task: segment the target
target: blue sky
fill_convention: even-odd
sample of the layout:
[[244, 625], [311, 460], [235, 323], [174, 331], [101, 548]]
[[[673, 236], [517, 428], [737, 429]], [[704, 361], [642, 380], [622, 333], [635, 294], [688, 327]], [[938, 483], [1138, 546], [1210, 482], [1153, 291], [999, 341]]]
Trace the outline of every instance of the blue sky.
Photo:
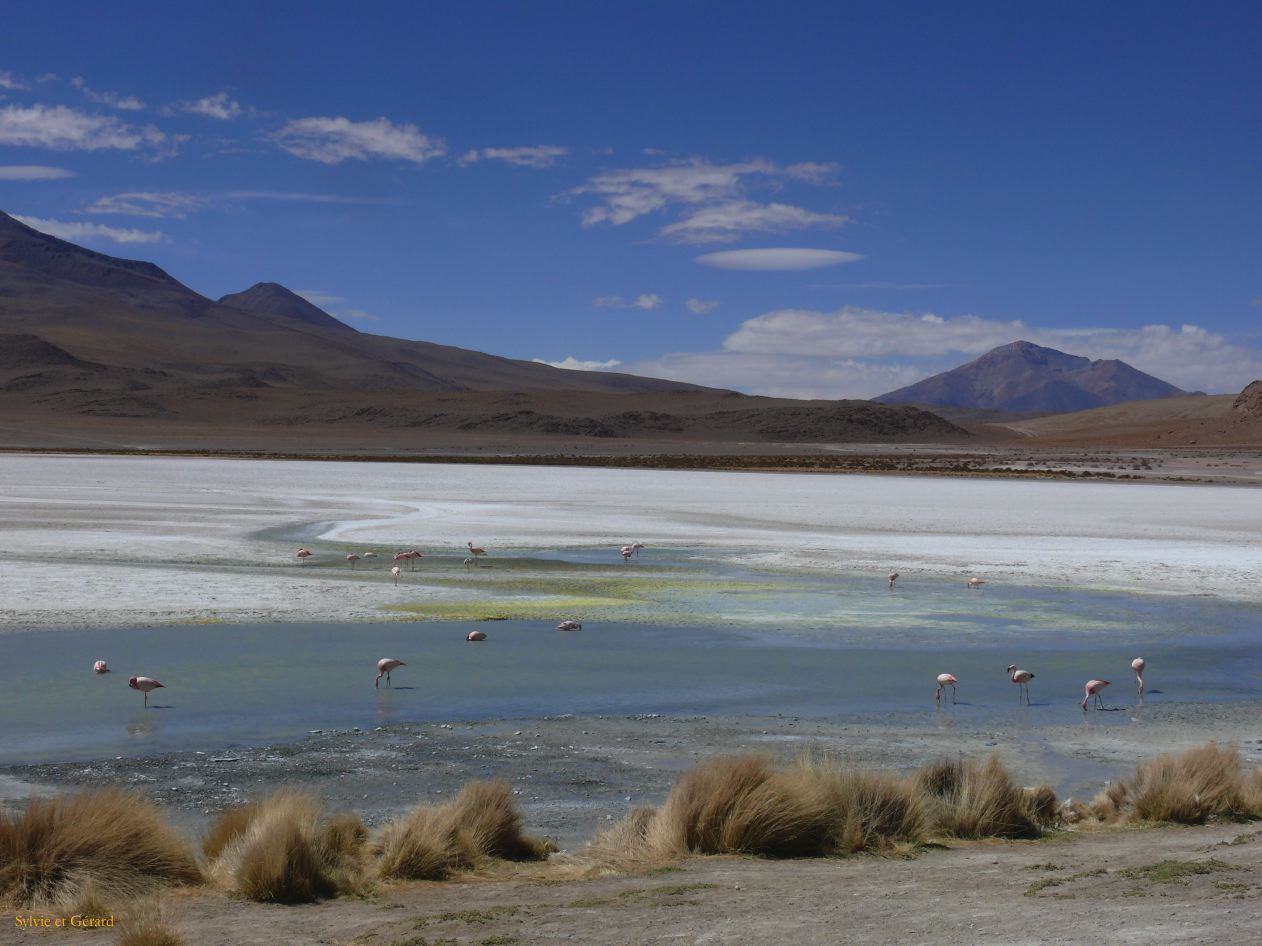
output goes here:
[[1246, 3], [863, 3], [539, 3], [218, 3], [188, 14], [167, 3], [63, 3], [8, 10], [0, 45], [0, 207], [43, 229], [116, 255], [154, 260], [192, 288], [214, 297], [269, 279], [299, 290], [361, 330], [470, 347], [519, 358], [598, 365], [784, 396], [874, 396], [1021, 337], [1093, 357], [1119, 357], [1185, 388], [1229, 392], [1262, 374], [1262, 67], [1262, 6]]

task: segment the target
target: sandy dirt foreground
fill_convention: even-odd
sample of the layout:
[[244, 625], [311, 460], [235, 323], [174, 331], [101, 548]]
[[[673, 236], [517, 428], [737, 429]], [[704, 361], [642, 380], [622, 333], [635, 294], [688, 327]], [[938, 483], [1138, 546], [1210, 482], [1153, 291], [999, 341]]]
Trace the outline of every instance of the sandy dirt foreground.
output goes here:
[[[774, 946], [821, 944], [871, 944], [911, 946], [1078, 946], [1082, 944], [1203, 944], [1251, 946], [1262, 936], [1262, 832], [1253, 826], [1228, 824], [1213, 827], [1091, 832], [1034, 842], [954, 843], [947, 849], [931, 849], [912, 860], [860, 857], [782, 862], [734, 858], [704, 858], [655, 874], [555, 883], [537, 869], [516, 878], [393, 887], [372, 901], [335, 901], [307, 907], [278, 907], [235, 901], [211, 893], [172, 896], [174, 924], [196, 946], [337, 944], [343, 946], [529, 946], [568, 943], [634, 946], [672, 943]], [[11, 915], [5, 915], [0, 943], [53, 944], [104, 940], [100, 934], [17, 929]]]

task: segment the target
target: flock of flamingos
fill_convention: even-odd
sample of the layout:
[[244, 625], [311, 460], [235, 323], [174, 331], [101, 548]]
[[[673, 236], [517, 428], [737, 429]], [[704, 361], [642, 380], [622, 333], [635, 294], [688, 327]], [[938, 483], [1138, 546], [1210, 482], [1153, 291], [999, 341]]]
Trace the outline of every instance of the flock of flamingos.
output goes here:
[[[1018, 685], [1018, 701], [1030, 705], [1028, 684], [1036, 675], [1013, 664], [1005, 669], [1012, 683]], [[1110, 685], [1110, 680], [1090, 679], [1085, 683], [1082, 710], [1086, 712], [1093, 697], [1100, 710], [1104, 708], [1101, 692]], [[416, 560], [425, 556], [419, 550], [395, 552], [390, 572], [397, 587], [404, 563], [414, 570]], [[397, 658], [383, 658], [378, 661], [374, 686], [379, 688], [381, 679], [385, 678], [387, 687], [391, 686], [391, 672], [407, 664]], [[957, 677], [950, 673], [940, 673], [936, 678], [935, 704], [940, 707], [944, 689], [951, 687], [952, 703], [956, 702]], [[143, 693], [146, 708], [149, 692], [165, 686], [156, 679], [144, 676], [134, 676], [129, 679], [129, 687]], [[1147, 663], [1141, 656], [1131, 660], [1131, 667], [1135, 674], [1139, 699], [1142, 704], [1144, 694], [1143, 672]], [[477, 567], [479, 558], [488, 554], [486, 549], [467, 542], [469, 556], [462, 561], [466, 568]], [[620, 548], [619, 553], [625, 563], [646, 547], [642, 542], [635, 542]], [[350, 553], [344, 556], [353, 571], [358, 561], [378, 558], [377, 552], [367, 551], [360, 554]], [[578, 631], [583, 628], [580, 622], [565, 619], [556, 626], [558, 631]], [[304, 546], [295, 553], [303, 566], [315, 554]], [[467, 642], [480, 642], [488, 639], [484, 631], [473, 630], [466, 637]], [[977, 576], [967, 579], [966, 588], [977, 591], [986, 582]], [[96, 674], [110, 673], [106, 660], [96, 660], [93, 669]], [[891, 571], [887, 577], [890, 590], [894, 589], [899, 573]]]

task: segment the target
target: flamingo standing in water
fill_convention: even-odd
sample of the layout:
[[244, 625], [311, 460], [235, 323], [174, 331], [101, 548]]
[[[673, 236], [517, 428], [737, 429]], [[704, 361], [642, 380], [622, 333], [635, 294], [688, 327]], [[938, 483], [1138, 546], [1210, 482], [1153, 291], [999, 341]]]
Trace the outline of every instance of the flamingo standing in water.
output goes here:
[[967, 585], [968, 588], [974, 590], [979, 589], [985, 582], [982, 578], [974, 577], [968, 580]]
[[392, 658], [382, 658], [377, 663], [378, 672], [374, 682], [374, 687], [379, 687], [379, 681], [383, 675], [387, 681], [387, 686], [391, 686], [391, 679], [390, 675], [393, 670], [406, 665], [403, 661]]
[[400, 567], [396, 565], [391, 568], [391, 573], [393, 577], [395, 586], [397, 586], [401, 571]]
[[410, 561], [410, 553], [405, 551], [403, 552], [398, 552], [393, 555], [393, 561], [396, 563], [406, 563]]
[[624, 561], [624, 563], [629, 561], [634, 551], [633, 546], [625, 546], [620, 549], [620, 553]]
[[480, 547], [475, 547], [472, 542], [468, 542], [467, 545], [469, 551], [475, 558], [486, 555], [487, 553], [485, 549]]
[[644, 543], [638, 542], [634, 542], [631, 546], [632, 549], [637, 558], [639, 554], [640, 550], [646, 547]]
[[362, 558], [366, 559], [378, 557], [377, 553], [372, 551], [367, 551], [362, 554]]
[[411, 563], [412, 570], [415, 570], [415, 561], [423, 557], [423, 553], [414, 549], [406, 553]]
[[1006, 668], [1010, 676], [1011, 681], [1019, 685], [1019, 704], [1021, 700], [1021, 694], [1024, 693], [1025, 701], [1026, 705], [1030, 705], [1028, 689], [1028, 682], [1036, 676], [1031, 672], [1020, 669], [1015, 665], [1010, 665]]
[[165, 687], [155, 679], [142, 676], [134, 676], [129, 679], [129, 687], [144, 693], [144, 704], [147, 708], [147, 700], [149, 692], [155, 689]]
[[467, 557], [462, 561], [467, 570], [474, 567], [477, 567], [477, 563], [475, 558], [471, 557]]
[[480, 630], [475, 630], [468, 633], [466, 640], [468, 642], [481, 642], [487, 639], [486, 633]]
[[892, 590], [894, 589], [896, 580], [899, 578], [899, 573], [895, 571], [891, 571], [888, 576], [889, 589]]
[[309, 550], [305, 548], [300, 548], [296, 553], [296, 557], [300, 558], [300, 563], [304, 565], [307, 558], [312, 556], [313, 553]]
[[942, 673], [937, 676], [937, 690], [935, 696], [935, 702], [940, 705], [942, 693], [946, 686], [950, 686], [952, 690], [952, 703], [955, 704], [956, 700], [956, 687], [958, 680], [954, 675], [947, 673]]
[[105, 660], [96, 660], [93, 666], [93, 672], [97, 674], [102, 674], [109, 673], [110, 671]]
[[354, 553], [346, 554], [346, 559], [350, 564], [352, 571], [355, 567], [355, 563], [360, 559], [360, 556]]
[[1084, 691], [1084, 698], [1081, 705], [1084, 712], [1087, 710], [1090, 699], [1094, 696], [1097, 702], [1098, 707], [1103, 709], [1104, 707], [1101, 695], [1101, 691], [1106, 687], [1110, 685], [1110, 681], [1095, 679], [1091, 679], [1085, 684]]
[[1137, 657], [1131, 662], [1131, 666], [1136, 675], [1138, 693], [1141, 701], [1142, 701], [1144, 694], [1143, 672], [1146, 665], [1145, 660], [1141, 657]]

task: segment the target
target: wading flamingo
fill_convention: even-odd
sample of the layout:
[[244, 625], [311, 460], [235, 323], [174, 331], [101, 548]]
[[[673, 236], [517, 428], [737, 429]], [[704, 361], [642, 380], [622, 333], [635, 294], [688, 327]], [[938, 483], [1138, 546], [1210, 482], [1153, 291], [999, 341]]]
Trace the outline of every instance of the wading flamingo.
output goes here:
[[410, 553], [404, 551], [402, 552], [398, 552], [393, 555], [393, 560], [396, 564], [401, 563], [408, 563], [410, 560]]
[[625, 546], [620, 549], [620, 553], [624, 561], [624, 563], [629, 561], [634, 551], [632, 546]]
[[391, 672], [396, 669], [402, 666], [406, 666], [405, 662], [392, 658], [382, 658], [377, 663], [378, 672], [374, 682], [374, 687], [379, 687], [379, 681], [383, 675], [387, 681], [387, 686], [391, 686]]
[[968, 580], [967, 587], [974, 590], [979, 589], [985, 582], [982, 578], [974, 577]]
[[940, 705], [942, 693], [946, 686], [950, 686], [952, 690], [952, 703], [955, 704], [956, 700], [956, 687], [958, 680], [954, 675], [947, 673], [942, 673], [937, 676], [937, 690], [935, 696], [935, 702]]
[[300, 559], [301, 564], [304, 565], [307, 558], [312, 556], [313, 553], [309, 550], [305, 548], [301, 548], [296, 552], [296, 556]]
[[1098, 707], [1102, 709], [1104, 708], [1101, 695], [1101, 691], [1106, 687], [1110, 685], [1109, 681], [1095, 679], [1091, 679], [1085, 684], [1084, 691], [1084, 698], [1081, 705], [1084, 712], [1087, 710], [1089, 700], [1094, 696], [1097, 702]]
[[372, 551], [367, 551], [362, 554], [362, 558], [366, 559], [378, 557], [377, 553]]
[[1146, 665], [1145, 660], [1141, 657], [1137, 657], [1131, 662], [1131, 666], [1136, 675], [1138, 694], [1142, 702], [1144, 692], [1143, 672]]
[[110, 671], [105, 660], [104, 659], [95, 661], [93, 668], [94, 673], [101, 674], [109, 673]]
[[475, 630], [468, 633], [466, 640], [468, 642], [478, 642], [485, 641], [487, 637], [486, 633], [480, 630]]
[[1021, 700], [1021, 694], [1024, 693], [1026, 706], [1030, 704], [1028, 689], [1028, 682], [1036, 676], [1031, 672], [1020, 669], [1015, 665], [1010, 665], [1006, 668], [1010, 676], [1011, 681], [1019, 685], [1019, 704]]
[[423, 557], [423, 553], [414, 549], [407, 552], [407, 556], [412, 564], [412, 570], [415, 570], [415, 561]]
[[582, 631], [582, 624], [573, 620], [564, 620], [555, 627], [559, 631]]
[[896, 580], [899, 578], [899, 572], [893, 571], [888, 574], [889, 589], [892, 590], [894, 589]]
[[391, 567], [391, 573], [393, 577], [395, 586], [397, 586], [401, 571], [398, 565]]
[[467, 569], [477, 567], [477, 563], [475, 558], [471, 557], [466, 557], [463, 561], [463, 563]]
[[352, 571], [355, 567], [355, 563], [360, 559], [360, 556], [354, 553], [349, 553], [351, 554], [346, 555], [346, 559], [350, 564]]
[[636, 557], [638, 557], [640, 550], [646, 547], [644, 543], [638, 542], [633, 542], [631, 547]]
[[468, 542], [467, 545], [469, 552], [476, 558], [487, 554], [486, 549], [479, 547], [475, 547], [472, 542]]
[[147, 708], [147, 700], [149, 692], [155, 689], [165, 687], [155, 679], [142, 676], [129, 678], [129, 687], [144, 693], [144, 704]]

